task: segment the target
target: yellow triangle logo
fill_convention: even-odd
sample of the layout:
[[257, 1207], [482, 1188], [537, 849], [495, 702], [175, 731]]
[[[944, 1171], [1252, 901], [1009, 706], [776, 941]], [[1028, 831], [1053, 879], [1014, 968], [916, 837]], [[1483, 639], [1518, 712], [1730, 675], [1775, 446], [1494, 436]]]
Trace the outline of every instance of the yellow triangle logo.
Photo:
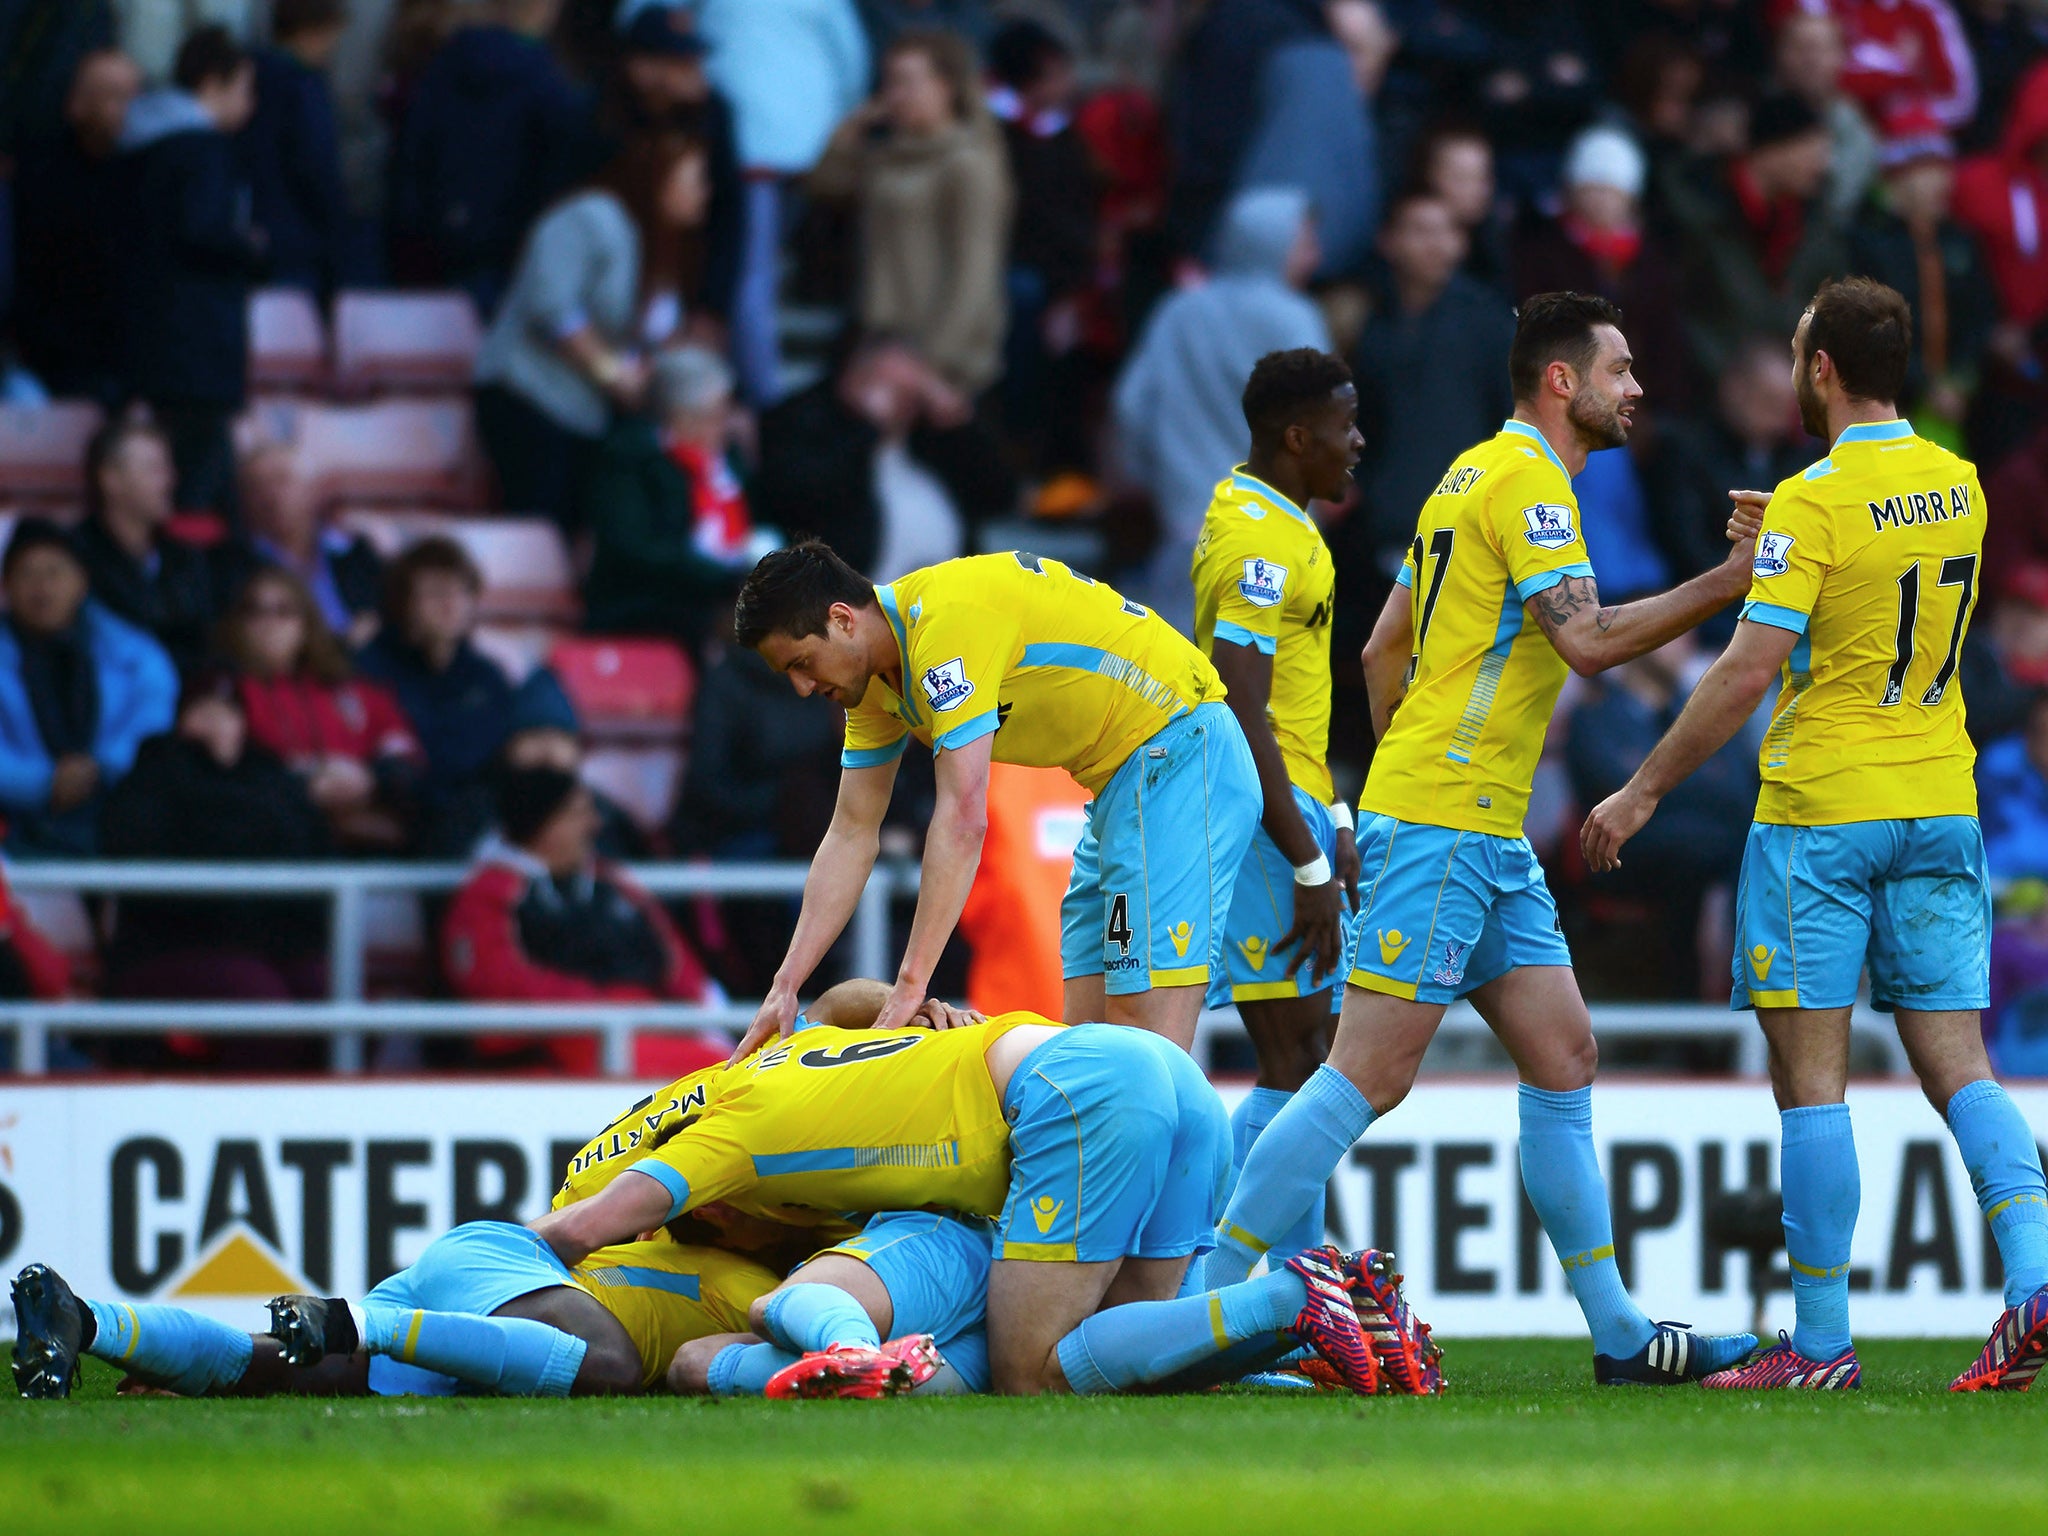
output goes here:
[[307, 1284], [282, 1266], [277, 1257], [244, 1230], [234, 1230], [205, 1255], [166, 1294], [177, 1297], [229, 1296], [236, 1297], [258, 1296], [266, 1298], [285, 1293], [300, 1293], [308, 1290]]

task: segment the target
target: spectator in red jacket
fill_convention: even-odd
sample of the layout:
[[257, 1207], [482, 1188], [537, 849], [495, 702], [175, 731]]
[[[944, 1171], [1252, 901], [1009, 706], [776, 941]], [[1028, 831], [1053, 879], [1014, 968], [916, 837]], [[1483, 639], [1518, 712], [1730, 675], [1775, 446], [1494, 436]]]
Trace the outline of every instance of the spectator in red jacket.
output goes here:
[[1841, 25], [1848, 55], [1841, 85], [1875, 120], [1902, 104], [1917, 102], [1929, 108], [1945, 128], [1964, 126], [1975, 113], [1978, 96], [1977, 70], [1966, 32], [1950, 0], [1776, 0], [1770, 11], [1774, 26], [1794, 12], [1830, 12]]
[[413, 801], [426, 763], [419, 741], [395, 698], [381, 686], [354, 676], [345, 652], [322, 618], [310, 591], [296, 575], [277, 567], [263, 567], [247, 580], [227, 621], [222, 647], [236, 666], [252, 739], [279, 756], [306, 780], [311, 797], [327, 816], [339, 846], [356, 850], [397, 850], [410, 840]]
[[66, 997], [70, 984], [70, 961], [32, 924], [5, 881], [4, 870], [0, 870], [0, 998], [15, 1000], [32, 999], [51, 1002]]
[[2038, 63], [2016, 92], [1999, 151], [1967, 160], [1958, 170], [1954, 198], [1954, 216], [1977, 236], [1987, 255], [2005, 318], [2019, 328], [2031, 328], [2048, 316], [2048, 62]]
[[[574, 775], [557, 768], [507, 768], [497, 777], [498, 832], [481, 850], [472, 874], [455, 898], [442, 927], [444, 968], [451, 989], [464, 1000], [585, 1003], [707, 1002], [717, 999], [717, 990], [660, 905], [623, 872], [594, 853], [599, 817], [592, 796]], [[480, 1037], [478, 1052], [494, 1065], [535, 1067], [585, 1075], [598, 1070], [598, 1042], [586, 1035], [549, 1038], [536, 1050], [518, 1037]], [[699, 1037], [642, 1033], [635, 1038], [635, 1072], [658, 1076], [705, 1054]]]

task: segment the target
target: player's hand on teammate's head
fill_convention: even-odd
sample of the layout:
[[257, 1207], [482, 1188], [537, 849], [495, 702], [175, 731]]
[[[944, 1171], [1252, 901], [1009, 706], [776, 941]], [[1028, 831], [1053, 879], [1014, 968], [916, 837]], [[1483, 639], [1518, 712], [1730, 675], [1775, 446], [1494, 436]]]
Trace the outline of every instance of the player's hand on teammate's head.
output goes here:
[[877, 1030], [889, 1030], [916, 1027], [924, 1021], [918, 1016], [926, 1001], [924, 986], [899, 978], [889, 995], [888, 999], [871, 1027]]
[[1319, 983], [1342, 963], [1343, 939], [1341, 879], [1335, 877], [1319, 886], [1294, 886], [1294, 923], [1273, 947], [1276, 952], [1293, 951], [1290, 971], [1308, 967], [1312, 981]]
[[728, 1060], [728, 1065], [737, 1063], [771, 1039], [791, 1033], [798, 1011], [795, 995], [771, 991], [760, 1007], [753, 1021]]
[[986, 1015], [972, 1008], [957, 1007], [940, 999], [927, 998], [909, 1022], [913, 1025], [926, 1025], [935, 1030], [946, 1030], [971, 1027], [986, 1022]]
[[1726, 529], [1726, 536], [1732, 543], [1755, 539], [1760, 531], [1764, 515], [1772, 496], [1770, 491], [1743, 490], [1738, 489], [1727, 492], [1733, 505]]

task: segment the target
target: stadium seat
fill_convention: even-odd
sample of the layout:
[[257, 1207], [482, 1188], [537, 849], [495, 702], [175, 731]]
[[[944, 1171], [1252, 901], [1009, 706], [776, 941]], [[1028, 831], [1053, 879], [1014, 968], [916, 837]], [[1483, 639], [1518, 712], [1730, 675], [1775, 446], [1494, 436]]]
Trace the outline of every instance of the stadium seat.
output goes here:
[[334, 312], [335, 386], [341, 394], [365, 394], [381, 390], [441, 391], [467, 389], [483, 336], [471, 299], [461, 292], [381, 293], [344, 291], [337, 298]]
[[548, 660], [572, 700], [588, 737], [608, 741], [676, 742], [685, 736], [696, 679], [688, 657], [676, 643], [662, 639], [572, 636], [556, 642]]
[[16, 890], [13, 897], [28, 920], [69, 962], [74, 984], [94, 985], [99, 973], [98, 936], [85, 901], [75, 892], [56, 890]]
[[338, 525], [364, 535], [388, 560], [418, 539], [435, 534], [461, 543], [485, 579], [481, 613], [484, 622], [522, 625], [563, 625], [575, 623], [580, 611], [571, 556], [558, 528], [548, 519], [534, 517], [456, 516], [415, 509], [392, 511], [352, 507], [339, 514]]
[[292, 413], [289, 435], [300, 451], [302, 463], [326, 499], [462, 509], [479, 506], [482, 486], [481, 463], [474, 442], [470, 408], [467, 398], [385, 400], [362, 406], [305, 406]]
[[584, 781], [616, 801], [643, 830], [653, 833], [664, 829], [673, 809], [683, 773], [683, 753], [674, 746], [601, 746], [592, 750], [585, 759], [582, 775]]
[[88, 401], [60, 400], [43, 407], [0, 406], [0, 498], [24, 511], [46, 511], [54, 507], [76, 507], [83, 500], [83, 461], [87, 443], [104, 419], [98, 406]]
[[254, 291], [248, 300], [249, 386], [256, 390], [323, 390], [329, 379], [326, 332], [318, 309], [310, 296], [296, 289], [276, 288]]

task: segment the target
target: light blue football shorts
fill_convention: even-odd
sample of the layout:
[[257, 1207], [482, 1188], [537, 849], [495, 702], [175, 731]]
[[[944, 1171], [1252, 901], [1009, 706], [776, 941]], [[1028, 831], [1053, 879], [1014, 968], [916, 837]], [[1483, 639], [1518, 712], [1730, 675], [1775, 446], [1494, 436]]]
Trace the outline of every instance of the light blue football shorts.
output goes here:
[[1745, 846], [1737, 902], [1732, 1007], [1828, 1009], [1853, 1005], [1863, 969], [1868, 965], [1872, 1006], [1880, 1010], [1968, 1011], [1988, 1007], [1992, 900], [1980, 824], [1972, 815], [1923, 819], [1891, 819], [1808, 827], [1753, 823]]
[[1237, 876], [1259, 822], [1263, 804], [1256, 769], [1241, 728], [1226, 704], [1213, 700], [1169, 723], [1132, 753], [1088, 806], [1062, 911], [1062, 966], [1064, 978], [1103, 975], [1108, 995], [1129, 995], [1160, 987], [1206, 983], [1217, 961]]
[[930, 1334], [942, 1350], [960, 1335], [984, 1328], [993, 1231], [989, 1222], [942, 1212], [897, 1211], [874, 1214], [861, 1232], [816, 1256], [839, 1253], [859, 1260], [872, 1269], [888, 1291], [893, 1309], [892, 1335]]
[[1449, 1003], [1519, 966], [1571, 965], [1570, 953], [1539, 862], [1527, 839], [1455, 830], [1376, 814], [1360, 823], [1357, 834], [1362, 869], [1360, 912], [1353, 925], [1350, 985], [1426, 1003]]
[[[577, 1285], [570, 1272], [545, 1241], [525, 1226], [501, 1221], [476, 1221], [458, 1226], [431, 1242], [414, 1264], [393, 1274], [371, 1289], [366, 1301], [410, 1309], [487, 1316], [516, 1298], [550, 1287]], [[454, 1378], [380, 1355], [370, 1360], [369, 1390], [375, 1395], [443, 1396], [469, 1390]]]
[[[1341, 983], [1349, 970], [1351, 923], [1345, 923], [1346, 949], [1340, 963], [1317, 984], [1308, 965], [1288, 969], [1295, 956], [1275, 954], [1272, 946], [1291, 929], [1294, 919], [1294, 879], [1292, 866], [1261, 822], [1238, 873], [1225, 930], [1223, 965], [1212, 977], [1207, 1002], [1214, 1009], [1230, 1003], [1307, 996], [1330, 990], [1335, 1010]], [[1335, 861], [1337, 829], [1328, 807], [1297, 785], [1293, 790], [1295, 802], [1324, 857]]]

